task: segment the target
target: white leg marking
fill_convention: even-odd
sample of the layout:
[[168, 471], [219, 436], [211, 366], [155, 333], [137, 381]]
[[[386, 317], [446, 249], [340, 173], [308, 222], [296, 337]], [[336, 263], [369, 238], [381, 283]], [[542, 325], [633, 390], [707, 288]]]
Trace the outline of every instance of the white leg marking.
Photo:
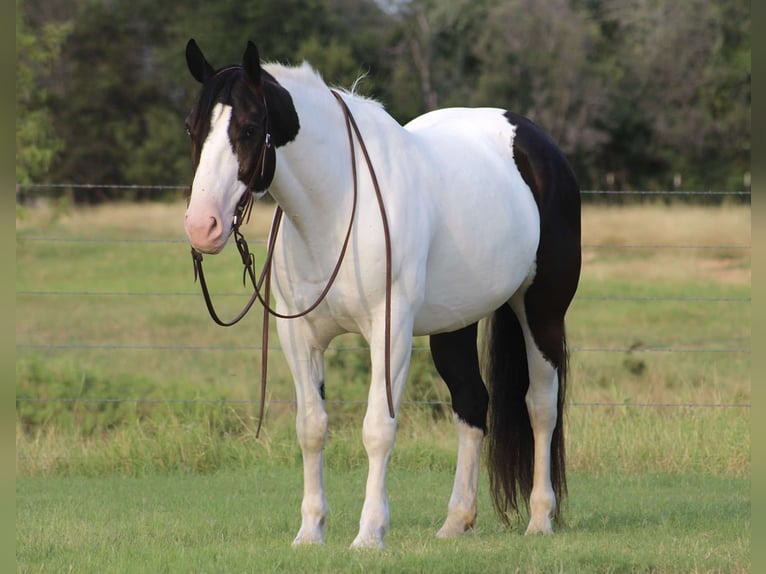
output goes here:
[[526, 402], [534, 437], [534, 459], [533, 486], [530, 498], [530, 520], [525, 533], [542, 533], [549, 534], [553, 532], [551, 519], [555, 511], [556, 501], [551, 482], [550, 466], [551, 462], [551, 442], [557, 419], [558, 374], [552, 364], [545, 359], [530, 338], [527, 342], [530, 377], [530, 385], [526, 397]]
[[551, 442], [557, 419], [558, 377], [556, 369], [542, 354], [535, 343], [527, 322], [522, 296], [512, 300], [512, 306], [522, 326], [526, 347], [530, 381], [526, 401], [534, 438], [534, 456], [533, 485], [529, 503], [530, 519], [525, 534], [539, 533], [553, 534], [552, 519], [556, 506], [556, 501], [551, 480]]
[[301, 526], [294, 540], [293, 545], [324, 543], [323, 529], [328, 509], [323, 482], [323, 451], [327, 436], [328, 418], [319, 389], [324, 377], [323, 358], [323, 351], [310, 346], [305, 335], [306, 325], [298, 321], [277, 321], [281, 345], [294, 379], [297, 405], [296, 424], [297, 437], [302, 451], [304, 474], [304, 489], [301, 510], [302, 521]]
[[482, 430], [469, 425], [454, 415], [458, 427], [459, 441], [457, 466], [453, 490], [449, 501], [447, 518], [437, 535], [440, 539], [462, 535], [465, 531], [474, 527], [477, 514], [477, 508], [476, 503], [481, 451], [484, 434]]
[[326, 500], [323, 483], [323, 451], [326, 440], [328, 424], [328, 418], [323, 406], [320, 410], [305, 405], [302, 409], [299, 405], [296, 420], [297, 433], [302, 452], [304, 471], [304, 492], [301, 507], [302, 524], [294, 540], [293, 545], [324, 543], [323, 531], [328, 507]]
[[388, 414], [384, 413], [387, 420], [376, 414], [370, 416], [370, 408], [364, 422], [363, 435], [364, 445], [369, 457], [369, 467], [365, 493], [365, 498], [361, 515], [359, 531], [352, 544], [352, 548], [384, 548], [383, 540], [389, 526], [390, 520], [389, 506], [386, 490], [386, 476], [388, 460], [393, 449], [396, 427], [396, 421], [390, 418]]
[[[389, 525], [390, 517], [386, 486], [387, 465], [394, 446], [397, 421], [390, 417], [385, 389], [383, 329], [381, 324], [379, 331], [379, 336], [370, 341], [372, 369], [372, 377], [368, 400], [368, 406], [363, 427], [363, 442], [368, 455], [369, 467], [359, 531], [352, 544], [352, 548], [384, 548], [383, 540]], [[392, 316], [391, 369], [391, 388], [395, 414], [397, 412], [407, 375], [411, 351], [412, 333], [411, 321], [396, 322]]]

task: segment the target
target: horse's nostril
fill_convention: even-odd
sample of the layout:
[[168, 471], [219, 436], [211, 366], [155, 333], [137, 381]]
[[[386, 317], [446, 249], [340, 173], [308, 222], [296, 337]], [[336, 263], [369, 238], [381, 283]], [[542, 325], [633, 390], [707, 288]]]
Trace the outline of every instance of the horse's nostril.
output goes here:
[[194, 213], [186, 215], [185, 224], [185, 228], [192, 245], [199, 248], [206, 249], [210, 246], [216, 245], [221, 239], [224, 233], [224, 229], [221, 218], [217, 216], [209, 214], [199, 214], [196, 218]]

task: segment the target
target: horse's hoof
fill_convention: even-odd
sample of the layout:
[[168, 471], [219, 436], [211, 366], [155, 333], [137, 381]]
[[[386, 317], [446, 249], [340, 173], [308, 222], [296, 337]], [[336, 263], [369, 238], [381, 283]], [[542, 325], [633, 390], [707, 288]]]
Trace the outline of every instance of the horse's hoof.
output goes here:
[[552, 535], [553, 531], [551, 520], [548, 516], [544, 516], [540, 518], [532, 517], [525, 532], [525, 535], [539, 534]]
[[373, 536], [361, 537], [361, 535], [355, 538], [351, 545], [352, 549], [362, 550], [367, 549], [384, 549], [383, 539]]
[[467, 531], [473, 528], [473, 524], [466, 524], [461, 521], [452, 521], [448, 518], [436, 535], [439, 539], [449, 538], [453, 538], [461, 536]]
[[310, 534], [299, 532], [295, 539], [293, 540], [292, 545], [294, 547], [310, 545], [324, 545], [324, 540], [321, 534]]

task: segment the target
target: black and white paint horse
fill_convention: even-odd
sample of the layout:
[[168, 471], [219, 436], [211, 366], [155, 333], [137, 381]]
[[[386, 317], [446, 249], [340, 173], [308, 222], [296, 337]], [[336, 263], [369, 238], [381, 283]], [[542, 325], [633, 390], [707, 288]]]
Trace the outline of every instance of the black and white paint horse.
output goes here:
[[[348, 92], [333, 92], [310, 66], [261, 65], [256, 47], [249, 42], [241, 64], [214, 70], [192, 39], [185, 50], [189, 71], [203, 86], [186, 124], [192, 141], [195, 172], [184, 225], [193, 249], [204, 254], [220, 253], [232, 232], [234, 216], [247, 194], [262, 195], [268, 189], [286, 215], [274, 249], [272, 280], [277, 311], [295, 314], [313, 303], [329, 279], [352, 216], [350, 240], [336, 279], [323, 301], [310, 314], [294, 320], [277, 320], [279, 339], [294, 379], [297, 402], [297, 434], [305, 463], [302, 523], [293, 544], [321, 543], [328, 508], [323, 483], [323, 452], [328, 432], [323, 355], [333, 337], [346, 332], [360, 333], [369, 343], [372, 371], [362, 438], [370, 464], [359, 528], [352, 547], [381, 547], [390, 522], [385, 475], [394, 444], [397, 421], [389, 412], [386, 365], [388, 358], [392, 408], [397, 413], [407, 377], [413, 336], [428, 335], [434, 364], [450, 390], [459, 439], [457, 470], [440, 538], [460, 535], [475, 524], [478, 475], [483, 438], [487, 435], [490, 488], [500, 516], [529, 507], [528, 533], [549, 533], [566, 490], [563, 421], [567, 358], [564, 317], [577, 287], [580, 270], [580, 192], [574, 173], [561, 151], [536, 124], [507, 110], [490, 108], [437, 109], [401, 126], [376, 102]], [[386, 249], [381, 210], [358, 140], [350, 144], [340, 97], [355, 118], [378, 180], [390, 235], [390, 289], [386, 289]], [[486, 363], [480, 370], [476, 322], [488, 317], [485, 345]], [[357, 146], [355, 175], [350, 166], [350, 145]], [[390, 348], [386, 349], [386, 316], [390, 317]]]

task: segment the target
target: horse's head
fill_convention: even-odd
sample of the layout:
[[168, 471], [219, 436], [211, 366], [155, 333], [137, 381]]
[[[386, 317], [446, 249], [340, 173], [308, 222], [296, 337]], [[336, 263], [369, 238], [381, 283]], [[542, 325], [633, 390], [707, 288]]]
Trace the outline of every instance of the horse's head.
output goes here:
[[186, 126], [192, 142], [192, 157], [195, 171], [185, 221], [185, 229], [193, 247], [201, 253], [218, 253], [223, 249], [233, 228], [234, 217], [239, 217], [251, 194], [264, 195], [273, 179], [276, 167], [275, 148], [284, 145], [296, 137], [299, 129], [298, 118], [290, 95], [272, 76], [262, 69], [257, 49], [252, 42], [248, 42], [241, 65], [232, 65], [215, 70], [208, 62], [193, 39], [186, 46], [187, 65], [193, 77], [203, 86], [195, 104], [186, 121]]

